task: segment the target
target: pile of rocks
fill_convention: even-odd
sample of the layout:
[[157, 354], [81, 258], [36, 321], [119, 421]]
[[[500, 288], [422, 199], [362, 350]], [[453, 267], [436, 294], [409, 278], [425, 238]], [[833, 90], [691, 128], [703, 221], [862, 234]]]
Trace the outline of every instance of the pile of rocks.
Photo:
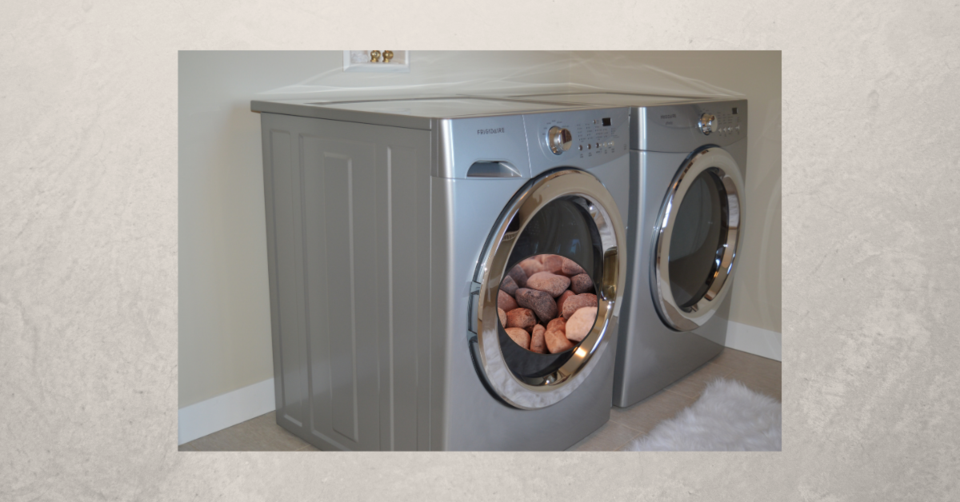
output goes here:
[[570, 350], [587, 336], [594, 326], [598, 310], [598, 302], [593, 281], [580, 265], [566, 257], [544, 254], [525, 259], [511, 269], [501, 282], [498, 297], [498, 312], [501, 324], [512, 340], [525, 349], [542, 354], [549, 353], [553, 354]]

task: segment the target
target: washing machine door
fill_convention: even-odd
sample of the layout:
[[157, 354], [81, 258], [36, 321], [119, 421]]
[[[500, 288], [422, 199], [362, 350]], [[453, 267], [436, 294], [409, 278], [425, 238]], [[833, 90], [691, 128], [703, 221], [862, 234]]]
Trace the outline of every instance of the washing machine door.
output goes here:
[[658, 313], [664, 322], [673, 329], [681, 331], [694, 330], [705, 324], [714, 314], [731, 288], [739, 242], [744, 190], [742, 176], [735, 160], [722, 148], [710, 147], [694, 153], [683, 164], [669, 187], [658, 217], [654, 245], [652, 288]]
[[[557, 403], [575, 391], [591, 374], [616, 333], [626, 272], [625, 232], [620, 214], [611, 195], [596, 177], [587, 172], [570, 168], [551, 171], [533, 180], [517, 193], [502, 213], [488, 239], [479, 261], [471, 293], [470, 343], [477, 371], [492, 394], [507, 404], [520, 409], [538, 409]], [[570, 259], [580, 265], [594, 282], [598, 305], [596, 321], [584, 339], [563, 352], [542, 354], [532, 352], [513, 342], [499, 321], [498, 298], [501, 282], [509, 271], [522, 260], [539, 255], [559, 255]]]

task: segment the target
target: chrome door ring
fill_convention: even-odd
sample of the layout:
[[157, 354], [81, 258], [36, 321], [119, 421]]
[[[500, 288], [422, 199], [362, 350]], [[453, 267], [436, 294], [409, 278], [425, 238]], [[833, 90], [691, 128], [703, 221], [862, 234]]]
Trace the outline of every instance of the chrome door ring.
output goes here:
[[[512, 200], [503, 213], [480, 258], [480, 264], [475, 282], [479, 283], [479, 294], [476, 298], [476, 319], [479, 365], [489, 386], [507, 403], [521, 409], [539, 409], [555, 404], [576, 390], [593, 370], [609, 343], [608, 333], [617, 329], [620, 308], [619, 297], [623, 294], [626, 270], [625, 231], [614, 199], [596, 177], [585, 171], [573, 169], [561, 169], [544, 174]], [[597, 282], [599, 309], [594, 327], [568, 360], [556, 372], [534, 379], [517, 377], [506, 364], [499, 343], [497, 302], [500, 282], [503, 277], [517, 237], [522, 234], [532, 217], [543, 207], [555, 200], [568, 196], [581, 197], [589, 203], [589, 213], [599, 233], [602, 252], [602, 275]], [[506, 239], [508, 226], [514, 218], [518, 219], [519, 229]]]
[[[710, 147], [696, 153], [684, 163], [669, 188], [658, 218], [654, 243], [653, 286], [657, 309], [663, 319], [671, 328], [681, 331], [689, 331], [701, 327], [712, 317], [730, 289], [730, 281], [738, 249], [743, 205], [743, 180], [736, 162], [731, 155], [719, 147]], [[685, 308], [678, 305], [672, 293], [669, 266], [669, 250], [675, 223], [684, 197], [699, 175], [710, 170], [722, 184], [725, 192], [725, 202], [727, 210], [727, 233], [720, 244], [723, 249], [720, 261], [708, 289], [696, 303]]]

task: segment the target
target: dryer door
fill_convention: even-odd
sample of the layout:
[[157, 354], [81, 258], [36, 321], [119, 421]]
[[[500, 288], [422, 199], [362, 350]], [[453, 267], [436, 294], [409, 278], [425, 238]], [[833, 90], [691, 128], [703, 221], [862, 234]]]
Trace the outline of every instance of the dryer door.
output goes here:
[[722, 148], [710, 147], [695, 153], [684, 162], [669, 188], [657, 221], [652, 279], [652, 287], [658, 313], [666, 324], [675, 330], [690, 331], [704, 325], [717, 310], [732, 286], [731, 279], [738, 249], [743, 203], [743, 180], [735, 160]]
[[[611, 195], [593, 174], [575, 169], [558, 169], [544, 174], [530, 182], [514, 196], [499, 218], [480, 257], [471, 293], [470, 337], [475, 365], [489, 391], [505, 403], [520, 409], [539, 409], [556, 403], [573, 393], [591, 373], [616, 334], [626, 272], [625, 233], [620, 214]], [[585, 294], [583, 299], [597, 302], [595, 321], [582, 323], [584, 338], [579, 342], [566, 343], [566, 338], [554, 338], [553, 352], [535, 353], [514, 341], [501, 323], [498, 313], [498, 300], [502, 280], [523, 261], [533, 257], [547, 259], [553, 254], [574, 261], [590, 279], [596, 300]], [[544, 314], [544, 309], [556, 308], [557, 290], [546, 296], [539, 292], [532, 293], [544, 302], [544, 308], [537, 308], [534, 321], [547, 326], [549, 317], [562, 315], [560, 309]], [[545, 276], [560, 283], [567, 282], [552, 275]], [[514, 292], [518, 300], [525, 293], [518, 290]], [[565, 268], [568, 277], [579, 275]], [[526, 293], [532, 292], [534, 286], [527, 284]], [[579, 276], [581, 286], [590, 282]], [[549, 258], [554, 264], [561, 258]], [[538, 286], [545, 291], [552, 288]]]

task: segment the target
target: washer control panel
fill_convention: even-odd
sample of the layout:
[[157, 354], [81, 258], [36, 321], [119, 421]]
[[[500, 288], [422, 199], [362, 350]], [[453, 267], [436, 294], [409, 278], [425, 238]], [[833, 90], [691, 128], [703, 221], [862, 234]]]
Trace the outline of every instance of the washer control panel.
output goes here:
[[615, 136], [615, 131], [612, 126], [612, 119], [609, 117], [600, 117], [590, 121], [590, 120], [577, 124], [577, 135], [580, 140], [577, 146], [577, 151], [581, 153], [580, 158], [586, 158], [596, 155], [609, 154], [614, 153], [617, 142]]
[[[564, 165], [587, 168], [609, 162], [629, 152], [629, 110], [625, 108], [615, 109], [593, 109], [525, 115], [524, 119], [529, 139], [537, 138], [538, 147], [531, 148], [531, 163], [541, 165], [539, 169]], [[533, 155], [538, 149], [543, 155]], [[534, 168], [535, 174], [538, 168]]]
[[617, 150], [618, 140], [618, 131], [614, 126], [612, 116], [599, 116], [587, 120], [573, 121], [558, 119], [546, 121], [542, 127], [542, 135], [546, 145], [554, 155], [560, 155], [569, 150], [579, 153], [578, 158], [591, 158], [597, 155], [605, 155], [612, 154]]

